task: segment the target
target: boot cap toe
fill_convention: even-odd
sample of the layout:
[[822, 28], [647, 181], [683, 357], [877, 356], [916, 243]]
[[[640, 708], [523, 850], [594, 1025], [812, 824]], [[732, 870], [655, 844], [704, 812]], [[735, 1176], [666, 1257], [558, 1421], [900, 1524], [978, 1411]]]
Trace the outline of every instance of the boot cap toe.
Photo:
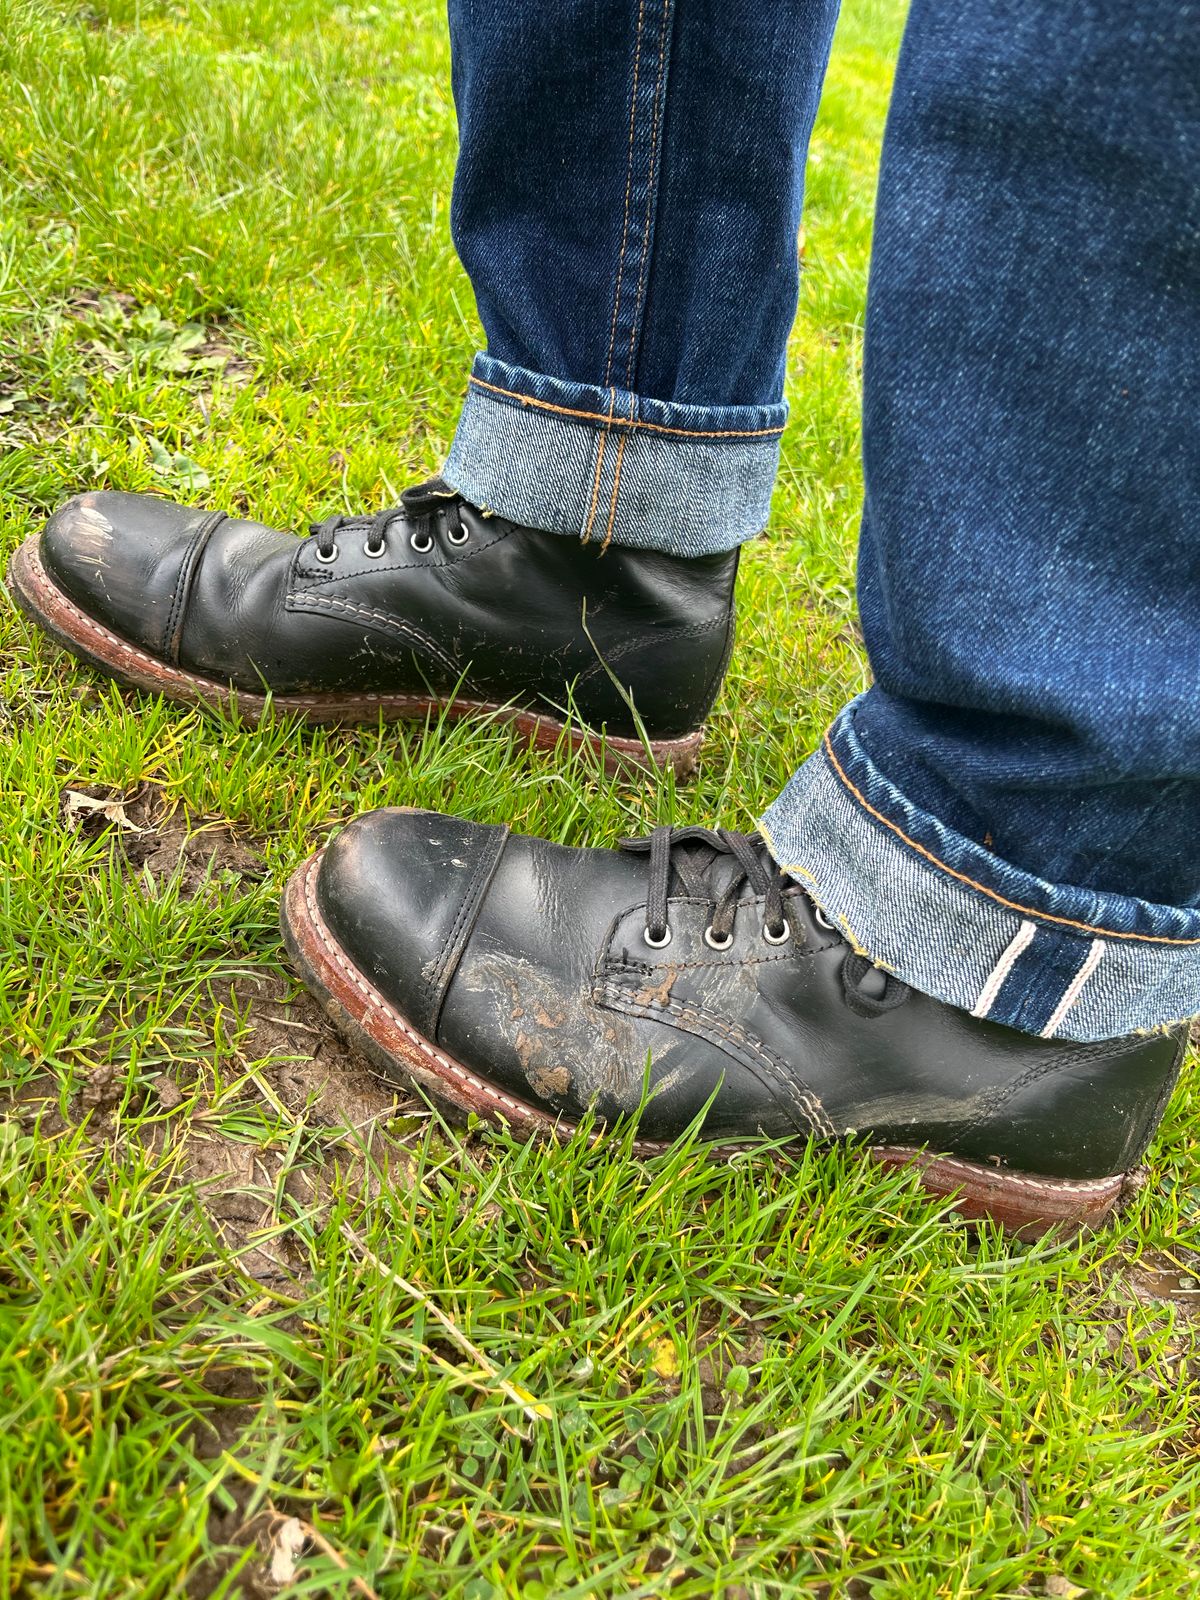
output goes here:
[[345, 827], [324, 853], [317, 884], [317, 899], [323, 920], [348, 956], [402, 1015], [427, 1037], [434, 1038], [442, 1000], [468, 940], [509, 834], [504, 826], [475, 823], [429, 811], [389, 807], [365, 814]]
[[43, 533], [40, 548], [42, 562], [51, 579], [86, 612], [128, 640], [161, 654], [171, 627], [180, 572], [188, 549], [210, 514], [152, 496], [100, 490], [67, 500], [51, 517]]

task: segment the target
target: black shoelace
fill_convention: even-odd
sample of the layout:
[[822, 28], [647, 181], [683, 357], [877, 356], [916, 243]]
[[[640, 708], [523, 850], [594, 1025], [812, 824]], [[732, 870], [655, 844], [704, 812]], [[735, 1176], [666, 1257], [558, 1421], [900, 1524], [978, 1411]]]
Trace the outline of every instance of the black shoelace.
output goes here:
[[[418, 522], [423, 518], [435, 518], [439, 510], [451, 510], [457, 513], [451, 520], [448, 532], [453, 543], [464, 543], [468, 533], [461, 518], [461, 499], [439, 476], [402, 492], [400, 505], [384, 509], [373, 517], [334, 515], [310, 525], [310, 534], [316, 537], [318, 559], [324, 562], [332, 562], [338, 555], [338, 535], [348, 530], [366, 533], [364, 552], [373, 557], [382, 555], [386, 548], [388, 533], [397, 521]], [[424, 534], [413, 534], [413, 547], [422, 553], [432, 548], [432, 533], [427, 530]]]
[[[668, 906], [673, 874], [684, 894], [701, 900], [708, 898], [712, 910], [705, 938], [712, 949], [726, 949], [732, 944], [734, 920], [743, 885], [764, 899], [763, 935], [769, 942], [782, 944], [792, 936], [784, 911], [784, 894], [799, 892], [799, 887], [778, 869], [759, 834], [746, 834], [724, 829], [661, 826], [647, 836], [622, 840], [620, 849], [649, 855], [650, 872], [647, 905], [646, 942], [657, 949], [671, 942]], [[713, 893], [708, 875], [719, 857], [732, 857], [738, 867], [720, 896]]]

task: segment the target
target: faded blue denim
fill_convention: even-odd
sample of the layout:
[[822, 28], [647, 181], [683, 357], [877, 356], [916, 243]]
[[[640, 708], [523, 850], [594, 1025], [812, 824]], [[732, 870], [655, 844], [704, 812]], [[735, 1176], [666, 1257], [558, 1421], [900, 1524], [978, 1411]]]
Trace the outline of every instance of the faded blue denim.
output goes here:
[[473, 283], [489, 350], [476, 361], [445, 476], [472, 501], [544, 529], [688, 555], [730, 549], [764, 528], [787, 411], [783, 399], [786, 342], [798, 298], [797, 241], [805, 159], [838, 6], [831, 0], [450, 0], [453, 78], [461, 141], [451, 218], [456, 246]]
[[[763, 817], [774, 852], [868, 955], [926, 993], [1025, 1030], [1089, 1041], [1200, 1013], [1200, 7], [1193, 1], [913, 0], [884, 145], [867, 320], [860, 612], [875, 678]], [[796, 291], [795, 237], [804, 157], [834, 14], [828, 3], [500, 3], [453, 6], [462, 146], [455, 233], [478, 293], [490, 354], [478, 361], [448, 475], [473, 498], [549, 529], [687, 554], [726, 548], [763, 522], [777, 442], [784, 347]]]

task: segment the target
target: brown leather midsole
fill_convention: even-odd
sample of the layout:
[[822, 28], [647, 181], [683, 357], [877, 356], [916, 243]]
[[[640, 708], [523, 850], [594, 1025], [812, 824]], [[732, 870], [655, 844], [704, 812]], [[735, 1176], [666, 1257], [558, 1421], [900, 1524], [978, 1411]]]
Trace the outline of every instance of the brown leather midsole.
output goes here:
[[[281, 919], [289, 949], [301, 973], [340, 1028], [388, 1071], [462, 1112], [505, 1123], [517, 1134], [569, 1136], [577, 1125], [568, 1118], [552, 1116], [489, 1083], [420, 1034], [365, 977], [334, 938], [321, 915], [314, 890], [321, 857], [318, 852], [293, 873], [285, 889]], [[953, 1199], [957, 1209], [969, 1219], [989, 1218], [1012, 1230], [1031, 1234], [1062, 1226], [1094, 1225], [1103, 1219], [1120, 1197], [1128, 1175], [1082, 1180], [1043, 1177], [906, 1147], [879, 1146], [869, 1149], [874, 1160], [889, 1166], [915, 1166], [924, 1189]], [[708, 1152], [717, 1158], [756, 1148], [753, 1141], [709, 1145]], [[634, 1152], [651, 1157], [670, 1147], [659, 1141], [634, 1140]]]

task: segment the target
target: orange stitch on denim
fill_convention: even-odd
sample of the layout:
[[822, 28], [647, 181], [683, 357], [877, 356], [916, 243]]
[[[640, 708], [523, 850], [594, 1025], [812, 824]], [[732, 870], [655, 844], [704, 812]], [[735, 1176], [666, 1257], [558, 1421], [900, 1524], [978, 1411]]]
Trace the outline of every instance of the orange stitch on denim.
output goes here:
[[607, 550], [611, 542], [616, 512], [617, 498], [623, 455], [629, 435], [623, 433], [618, 442], [614, 473], [613, 489], [608, 520], [604, 537], [601, 546], [601, 555]]
[[653, 211], [659, 151], [658, 139], [661, 92], [666, 72], [668, 37], [668, 22], [672, 0], [663, 0], [662, 31], [651, 126], [650, 167], [647, 179], [646, 211], [643, 227], [642, 255], [634, 313], [631, 323], [631, 329], [626, 368], [626, 386], [632, 388], [635, 347], [640, 321], [644, 307], [650, 259], [650, 228]]
[[626, 429], [631, 432], [648, 431], [693, 438], [739, 438], [778, 437], [783, 431], [783, 426], [751, 430], [704, 430], [686, 429], [639, 420], [628, 421], [623, 418], [606, 417], [596, 412], [560, 406], [490, 383], [471, 374], [469, 384], [518, 401], [523, 405], [559, 414], [582, 419], [608, 427]]
[[636, 31], [635, 55], [630, 107], [629, 134], [629, 147], [622, 244], [615, 290], [609, 344], [607, 356], [605, 382], [611, 384], [612, 378], [612, 361], [623, 280], [623, 275], [628, 243], [629, 216], [634, 160], [636, 112], [645, 0], [640, 0]]
[[599, 442], [591, 501], [586, 521], [580, 536], [582, 542], [588, 542], [597, 507], [602, 468], [615, 407], [616, 392], [613, 388], [610, 392], [610, 401], [608, 417], [608, 426], [601, 434]]
[[[1032, 908], [1006, 898], [990, 888], [951, 868], [931, 852], [919, 844], [870, 804], [848, 777], [838, 761], [827, 731], [823, 741], [826, 752], [839, 778], [864, 809], [919, 854], [951, 877], [1004, 906], [1028, 916], [1104, 937], [1189, 947], [1200, 944], [1200, 939], [1182, 939], [1166, 936], [1121, 932], [1063, 917]], [[793, 870], [785, 866], [784, 871]]]
[[[621, 470], [624, 451], [630, 434], [626, 432], [621, 435], [618, 444], [609, 514], [605, 533], [601, 546], [601, 555], [607, 550], [611, 542], [616, 514]], [[636, 399], [630, 395], [630, 419], [632, 423]]]
[[608, 432], [602, 432], [598, 438], [596, 453], [596, 461], [591, 499], [586, 520], [580, 535], [581, 542], [587, 542], [594, 517], [597, 503], [601, 473], [608, 436]]

